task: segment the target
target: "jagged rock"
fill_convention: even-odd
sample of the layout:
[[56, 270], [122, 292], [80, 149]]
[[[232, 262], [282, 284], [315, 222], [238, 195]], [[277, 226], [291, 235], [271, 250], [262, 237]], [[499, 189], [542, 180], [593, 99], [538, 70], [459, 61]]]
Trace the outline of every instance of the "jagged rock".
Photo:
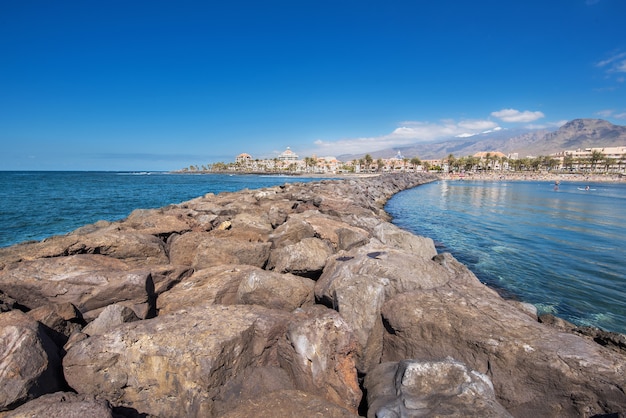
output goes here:
[[146, 320], [123, 324], [102, 335], [93, 336], [74, 344], [68, 351], [63, 361], [65, 377], [70, 386], [80, 394], [98, 395], [107, 399], [115, 406], [134, 408], [140, 413], [162, 416], [211, 416], [213, 408], [213, 399], [220, 393], [220, 388], [247, 368], [262, 366], [275, 359], [274, 342], [283, 334], [288, 315], [279, 311], [271, 310], [256, 306], [222, 306], [215, 305], [193, 308]]
[[222, 304], [226, 305], [235, 304], [254, 304], [270, 308], [290, 311], [303, 305], [313, 303], [313, 290], [314, 282], [309, 279], [289, 274], [282, 274], [247, 265], [222, 265], [200, 270], [161, 296], [157, 301], [160, 314], [172, 312], [187, 307], [199, 305]]
[[84, 324], [84, 320], [76, 307], [70, 303], [61, 303], [63, 304], [46, 305], [38, 307], [27, 312], [28, 316], [44, 325], [44, 330], [57, 346], [62, 347], [73, 333], [81, 330]]
[[113, 304], [106, 306], [95, 319], [82, 329], [82, 332], [90, 336], [103, 334], [118, 325], [139, 320], [139, 319], [133, 310], [121, 304]]
[[6, 312], [15, 309], [17, 306], [17, 302], [12, 298], [0, 290], [0, 313], [2, 312]]
[[221, 416], [224, 418], [248, 418], [250, 417], [263, 418], [323, 417], [344, 418], [355, 418], [359, 416], [348, 410], [330, 402], [323, 398], [306, 392], [294, 390], [284, 390], [270, 393], [260, 398], [247, 400], [243, 402], [237, 407]]
[[445, 286], [398, 295], [386, 301], [382, 309], [383, 320], [385, 325], [383, 361], [396, 361], [409, 358], [424, 360], [436, 360], [449, 356], [467, 364], [470, 368], [489, 376], [493, 383], [498, 401], [513, 415], [557, 417], [564, 416], [587, 416], [626, 410], [626, 358], [591, 341], [572, 334], [559, 332], [540, 324], [499, 297], [496, 292], [481, 284], [468, 269], [447, 255], [438, 258], [443, 266], [458, 273], [456, 279]]
[[247, 264], [259, 267], [265, 266], [270, 254], [270, 242], [252, 242], [248, 239], [239, 239], [231, 235], [219, 236], [209, 233], [196, 233], [192, 232], [177, 237], [170, 243], [170, 259], [173, 264], [190, 265], [197, 269], [201, 269], [222, 264]]
[[327, 241], [316, 238], [304, 238], [298, 243], [273, 249], [270, 255], [267, 268], [282, 273], [290, 273], [307, 277], [318, 277], [321, 273], [326, 263], [326, 259], [334, 253], [332, 247]]
[[212, 229], [212, 222], [217, 216], [213, 214], [208, 215], [188, 209], [172, 207], [157, 209], [138, 209], [133, 211], [120, 225], [122, 228], [136, 230], [146, 234], [162, 237], [167, 237], [175, 233], [179, 234], [191, 231], [207, 231]]
[[449, 271], [439, 263], [424, 257], [420, 254], [410, 253], [377, 244], [370, 244], [348, 252], [342, 252], [329, 259], [323, 273], [315, 286], [316, 299], [339, 312], [344, 319], [352, 328], [363, 350], [359, 354], [358, 368], [362, 372], [366, 372], [373, 366], [379, 363], [382, 351], [383, 326], [380, 315], [380, 310], [384, 301], [398, 293], [420, 289], [425, 289], [445, 285], [450, 279]]
[[363, 229], [354, 227], [344, 222], [338, 220], [334, 217], [321, 213], [317, 210], [313, 211], [309, 211], [294, 215], [290, 218], [295, 221], [299, 219], [310, 225], [313, 229], [315, 236], [330, 242], [336, 250], [348, 250], [359, 245], [363, 245], [369, 241], [369, 234]]
[[57, 391], [63, 389], [63, 380], [60, 367], [60, 361], [57, 347], [43, 330], [40, 324], [20, 311], [14, 310], [9, 312], [0, 313], [0, 411], [16, 406], [25, 401], [43, 394]]
[[368, 418], [383, 417], [415, 417], [446, 416], [469, 417], [469, 416], [502, 418], [511, 416], [496, 400], [492, 383], [487, 376], [469, 369], [463, 364], [449, 358], [441, 361], [428, 361], [406, 360], [398, 362], [390, 362], [379, 364], [365, 377], [365, 387], [367, 391], [368, 407]]
[[[247, 400], [252, 400], [256, 403], [267, 395], [279, 391], [295, 389], [294, 385], [286, 371], [276, 366], [261, 366], [247, 369], [236, 376], [220, 388], [219, 394], [214, 398], [213, 413], [214, 416], [221, 417]], [[257, 416], [257, 414], [253, 414], [250, 416]]]
[[170, 290], [159, 297], [157, 301], [158, 309], [160, 315], [174, 312], [181, 309], [215, 304], [231, 305], [237, 303], [239, 286], [242, 280], [246, 280], [249, 275], [257, 273], [260, 269], [254, 266], [225, 264], [204, 269], [197, 271]]
[[272, 309], [278, 309], [291, 311], [306, 304], [312, 304], [314, 301], [313, 289], [315, 284], [313, 280], [287, 273], [285, 274], [259, 269], [255, 270], [251, 270], [240, 282], [237, 292], [237, 299], [236, 303], [245, 304], [254, 304], [266, 307]]
[[0, 272], [0, 289], [11, 296], [22, 305], [31, 309], [49, 304], [73, 303], [86, 318], [90, 318], [90, 311], [97, 311], [110, 304], [122, 301], [132, 306], [141, 318], [149, 312], [154, 301], [154, 284], [149, 270], [133, 269], [126, 263], [117, 259], [100, 255], [75, 255], [48, 259], [40, 259], [12, 264]]
[[291, 218], [275, 229], [275, 230], [270, 236], [270, 240], [273, 248], [279, 248], [290, 245], [296, 244], [306, 238], [311, 238], [315, 237], [315, 231], [309, 223], [299, 219], [291, 219]]
[[105, 400], [97, 400], [92, 396], [79, 395], [71, 392], [56, 392], [39, 397], [24, 404], [7, 414], [4, 418], [23, 418], [44, 417], [85, 418], [114, 418], [113, 411], [109, 403]]
[[294, 312], [286, 333], [286, 340], [281, 342], [279, 361], [282, 368], [288, 371], [297, 389], [316, 394], [344, 407], [350, 411], [356, 414], [362, 395], [358, 383], [355, 359], [358, 344], [355, 339], [350, 328], [337, 312], [318, 305], [314, 305]]
[[374, 228], [373, 235], [385, 245], [430, 259], [437, 255], [437, 252], [433, 240], [429, 238], [414, 235], [392, 224], [386, 222], [382, 222]]

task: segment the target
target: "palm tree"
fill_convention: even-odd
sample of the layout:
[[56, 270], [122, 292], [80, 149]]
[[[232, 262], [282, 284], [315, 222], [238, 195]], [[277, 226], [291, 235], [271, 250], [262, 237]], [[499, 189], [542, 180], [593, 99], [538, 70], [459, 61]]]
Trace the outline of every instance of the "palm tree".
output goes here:
[[410, 161], [411, 163], [414, 167], [414, 171], [417, 171], [417, 168], [420, 164], [421, 166], [421, 160], [417, 157], [413, 157]]
[[382, 158], [378, 158], [376, 162], [377, 166], [377, 171], [380, 172], [384, 166], [385, 165], [383, 160]]
[[[455, 171], [451, 169], [454, 168], [457, 161], [452, 153], [450, 153], [447, 158], [448, 163], [449, 171]], [[458, 166], [457, 167], [458, 169]]]
[[368, 172], [370, 172], [372, 161], [373, 163], [373, 159], [371, 155], [370, 154], [366, 154], [364, 157], [364, 160], [367, 167]]
[[602, 160], [604, 156], [601, 151], [593, 150], [591, 156], [590, 155], [591, 170], [594, 171], [598, 162]]

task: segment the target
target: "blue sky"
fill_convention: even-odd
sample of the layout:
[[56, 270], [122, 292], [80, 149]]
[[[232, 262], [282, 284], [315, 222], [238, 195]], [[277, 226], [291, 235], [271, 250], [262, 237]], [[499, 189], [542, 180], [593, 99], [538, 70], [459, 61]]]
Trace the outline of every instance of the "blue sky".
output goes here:
[[370, 152], [384, 148], [495, 129], [531, 126], [553, 128], [572, 118], [602, 118], [626, 126], [626, 4], [625, 0], [423, 1], [314, 0], [288, 1], [38, 1], [0, 1], [0, 170], [168, 170], [220, 161], [231, 162], [238, 153], [247, 152], [255, 158], [274, 157], [288, 146], [301, 156], [323, 156]]

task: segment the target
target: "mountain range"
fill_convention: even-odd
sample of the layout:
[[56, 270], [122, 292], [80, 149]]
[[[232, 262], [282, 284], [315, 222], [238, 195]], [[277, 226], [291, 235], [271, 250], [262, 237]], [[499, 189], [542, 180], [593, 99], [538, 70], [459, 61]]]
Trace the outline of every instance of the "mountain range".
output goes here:
[[[488, 152], [499, 151], [505, 154], [518, 153], [519, 157], [546, 155], [566, 150], [575, 150], [580, 148], [626, 146], [626, 126], [616, 125], [602, 119], [575, 119], [564, 124], [557, 130], [550, 130], [542, 129], [536, 130], [524, 129], [512, 130], [504, 129], [463, 138], [454, 137], [432, 142], [419, 142], [414, 144], [375, 151], [369, 153], [374, 159], [395, 157], [399, 151], [404, 157], [411, 158], [416, 156], [422, 159], [437, 159], [452, 154], [458, 157], [472, 155], [478, 152]], [[339, 160], [346, 161], [364, 157], [360, 154], [338, 156]]]

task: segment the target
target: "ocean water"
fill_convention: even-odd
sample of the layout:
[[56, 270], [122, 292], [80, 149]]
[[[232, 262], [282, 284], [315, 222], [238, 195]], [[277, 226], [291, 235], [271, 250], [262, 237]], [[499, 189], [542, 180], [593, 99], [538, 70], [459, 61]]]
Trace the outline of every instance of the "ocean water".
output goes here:
[[388, 202], [385, 210], [393, 216], [395, 224], [414, 233], [434, 238], [439, 252], [449, 252], [471, 269], [481, 281], [497, 289], [505, 296], [532, 303], [543, 313], [552, 313], [578, 325], [599, 327], [614, 332], [626, 333], [626, 184], [604, 183], [590, 184], [591, 191], [584, 191], [585, 184], [562, 183], [556, 192], [552, 183], [539, 182], [439, 181], [399, 193]]
[[279, 176], [241, 175], [196, 175], [188, 174], [111, 172], [14, 172], [0, 171], [0, 248], [28, 240], [39, 240], [54, 235], [64, 234], [84, 225], [101, 220], [113, 221], [125, 218], [135, 209], [157, 208], [186, 201], [211, 192], [235, 191], [247, 188], [254, 189], [292, 182], [304, 182], [316, 179], [311, 178]]

